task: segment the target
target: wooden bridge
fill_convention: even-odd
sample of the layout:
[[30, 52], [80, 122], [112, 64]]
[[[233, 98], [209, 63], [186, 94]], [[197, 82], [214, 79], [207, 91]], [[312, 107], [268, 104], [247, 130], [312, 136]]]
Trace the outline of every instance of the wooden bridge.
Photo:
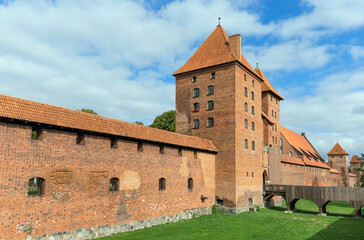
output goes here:
[[319, 208], [319, 214], [325, 214], [327, 204], [331, 201], [343, 201], [347, 202], [355, 208], [357, 216], [361, 216], [361, 209], [364, 205], [364, 188], [344, 187], [334, 187], [312, 186], [305, 186], [283, 185], [264, 185], [264, 200], [268, 201], [274, 196], [281, 196], [285, 199], [288, 211], [292, 211], [295, 210], [295, 203], [300, 199], [306, 199], [311, 200], [316, 203]]

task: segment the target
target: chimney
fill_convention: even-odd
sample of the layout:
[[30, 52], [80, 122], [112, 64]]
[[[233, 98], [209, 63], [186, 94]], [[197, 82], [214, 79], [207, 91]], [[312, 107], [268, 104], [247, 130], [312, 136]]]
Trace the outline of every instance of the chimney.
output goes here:
[[241, 61], [241, 36], [240, 34], [236, 34], [229, 37], [229, 41], [230, 49], [234, 57], [240, 61]]
[[305, 132], [301, 133], [301, 135], [305, 137], [305, 133], [303, 133]]

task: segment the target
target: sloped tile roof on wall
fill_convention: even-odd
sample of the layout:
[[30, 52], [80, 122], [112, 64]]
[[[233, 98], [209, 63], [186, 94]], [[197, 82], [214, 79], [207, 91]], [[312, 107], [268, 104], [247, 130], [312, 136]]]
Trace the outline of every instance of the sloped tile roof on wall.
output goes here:
[[301, 166], [305, 165], [303, 161], [302, 160], [298, 158], [292, 157], [285, 155], [281, 155], [281, 162], [289, 163], [299, 165], [303, 165]]
[[148, 141], [168, 144], [209, 151], [214, 152], [218, 152], [212, 141], [192, 136], [185, 135], [162, 130], [145, 126], [138, 125], [118, 120], [96, 115], [46, 104], [31, 101], [4, 95], [0, 95], [0, 117], [50, 125], [107, 134]]
[[332, 173], [339, 174], [339, 171], [335, 169], [331, 168], [330, 169], [331, 174]]

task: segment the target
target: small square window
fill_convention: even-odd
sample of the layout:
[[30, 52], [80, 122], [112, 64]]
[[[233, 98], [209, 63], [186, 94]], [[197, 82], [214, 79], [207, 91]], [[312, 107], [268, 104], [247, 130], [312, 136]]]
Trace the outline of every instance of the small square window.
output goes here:
[[181, 156], [183, 155], [182, 148], [179, 148], [178, 151], [178, 155]]
[[192, 111], [199, 111], [200, 110], [200, 106], [199, 103], [194, 103], [194, 110]]
[[193, 122], [193, 128], [195, 129], [199, 128], [199, 119], [195, 119]]
[[110, 147], [113, 148], [117, 148], [117, 141], [118, 143], [117, 139], [112, 138], [111, 140], [110, 138]]
[[199, 89], [200, 88], [195, 88], [193, 91], [193, 97], [199, 97], [200, 94]]
[[164, 154], [165, 152], [165, 147], [164, 146], [160, 146], [160, 151], [159, 149], [160, 154]]
[[212, 73], [211, 74], [211, 79], [215, 79], [215, 72], [214, 72]]
[[31, 138], [33, 140], [39, 140], [42, 132], [42, 129], [41, 128], [37, 128], [33, 127], [32, 129], [32, 133]]
[[85, 145], [85, 134], [77, 133], [76, 136], [76, 144], [79, 145]]
[[207, 125], [207, 127], [213, 127], [214, 123], [214, 119], [212, 118], [208, 118]]
[[192, 81], [192, 83], [195, 83], [197, 80], [196, 76], [193, 76]]
[[210, 95], [214, 94], [214, 87], [215, 86], [211, 85], [209, 86], [208, 87], [208, 95]]
[[213, 110], [214, 108], [214, 101], [208, 101], [208, 110]]

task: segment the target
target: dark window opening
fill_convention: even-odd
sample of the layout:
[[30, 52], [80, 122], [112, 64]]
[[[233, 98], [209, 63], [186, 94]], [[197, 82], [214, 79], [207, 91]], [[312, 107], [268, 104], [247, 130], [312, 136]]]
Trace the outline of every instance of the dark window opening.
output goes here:
[[254, 106], [251, 107], [252, 115], [255, 115], [255, 111]]
[[197, 158], [197, 150], [194, 150], [194, 158]]
[[209, 86], [208, 87], [208, 95], [210, 95], [214, 94], [214, 87], [215, 86], [211, 85]]
[[117, 178], [111, 178], [110, 181], [109, 191], [114, 192], [119, 191], [119, 179]]
[[245, 149], [248, 149], [248, 141], [249, 140], [245, 139]]
[[244, 96], [247, 97], [248, 97], [248, 90], [245, 86], [244, 91]]
[[252, 85], [254, 88], [255, 84], [254, 80], [252, 80], [252, 81]]
[[252, 131], [255, 131], [255, 124], [256, 123], [252, 122]]
[[275, 119], [277, 117], [277, 113], [275, 111]]
[[193, 122], [193, 128], [195, 129], [199, 128], [199, 120], [197, 119], [196, 118]]
[[223, 200], [218, 198], [216, 198], [216, 204], [223, 205]]
[[160, 146], [160, 151], [159, 149], [160, 154], [164, 154], [165, 153], [165, 149], [164, 146]]
[[245, 119], [245, 128], [248, 128], [248, 121], [249, 120]]
[[214, 72], [212, 73], [211, 74], [211, 79], [215, 79], [215, 72]]
[[194, 103], [194, 111], [199, 111], [200, 110], [200, 106], [199, 103]]
[[254, 92], [252, 90], [251, 95], [251, 99], [254, 100]]
[[213, 127], [214, 123], [214, 119], [212, 118], [208, 118], [207, 125], [207, 127]]
[[252, 179], [254, 176], [254, 172], [252, 172]]
[[253, 198], [249, 198], [249, 204], [252, 205], [254, 203]]
[[199, 90], [199, 88], [195, 88], [193, 91], [193, 97], [198, 97], [200, 95]]
[[214, 101], [208, 101], [208, 110], [213, 110], [214, 108]]
[[244, 75], [244, 80], [246, 81], [247, 80], [246, 75], [245, 73]]
[[252, 141], [252, 150], [255, 150], [255, 143], [256, 142]]
[[40, 128], [32, 128], [32, 134], [31, 139], [34, 140], [39, 140], [42, 132], [42, 129]]
[[249, 172], [246, 172], [246, 176], [248, 177], [249, 176]]
[[44, 195], [45, 185], [45, 180], [42, 178], [36, 177], [29, 180], [28, 195], [31, 196], [39, 196]]
[[76, 144], [79, 145], [84, 145], [85, 143], [85, 134], [77, 133], [76, 138]]
[[165, 178], [160, 178], [159, 181], [159, 191], [165, 191], [166, 187], [166, 182]]
[[192, 81], [194, 84], [197, 80], [196, 76], [193, 76]]
[[191, 191], [193, 190], [193, 180], [194, 179], [190, 178], [188, 180], [188, 190]]
[[181, 156], [182, 156], [182, 148], [179, 148], [178, 151], [178, 155]]
[[112, 139], [114, 138], [110, 139], [110, 147], [113, 148], [117, 148], [117, 143], [118, 143], [117, 139]]
[[248, 105], [245, 101], [244, 105], [244, 109], [247, 113], [248, 109]]
[[143, 143], [142, 142], [138, 142], [137, 146], [137, 150], [141, 152], [143, 152]]

